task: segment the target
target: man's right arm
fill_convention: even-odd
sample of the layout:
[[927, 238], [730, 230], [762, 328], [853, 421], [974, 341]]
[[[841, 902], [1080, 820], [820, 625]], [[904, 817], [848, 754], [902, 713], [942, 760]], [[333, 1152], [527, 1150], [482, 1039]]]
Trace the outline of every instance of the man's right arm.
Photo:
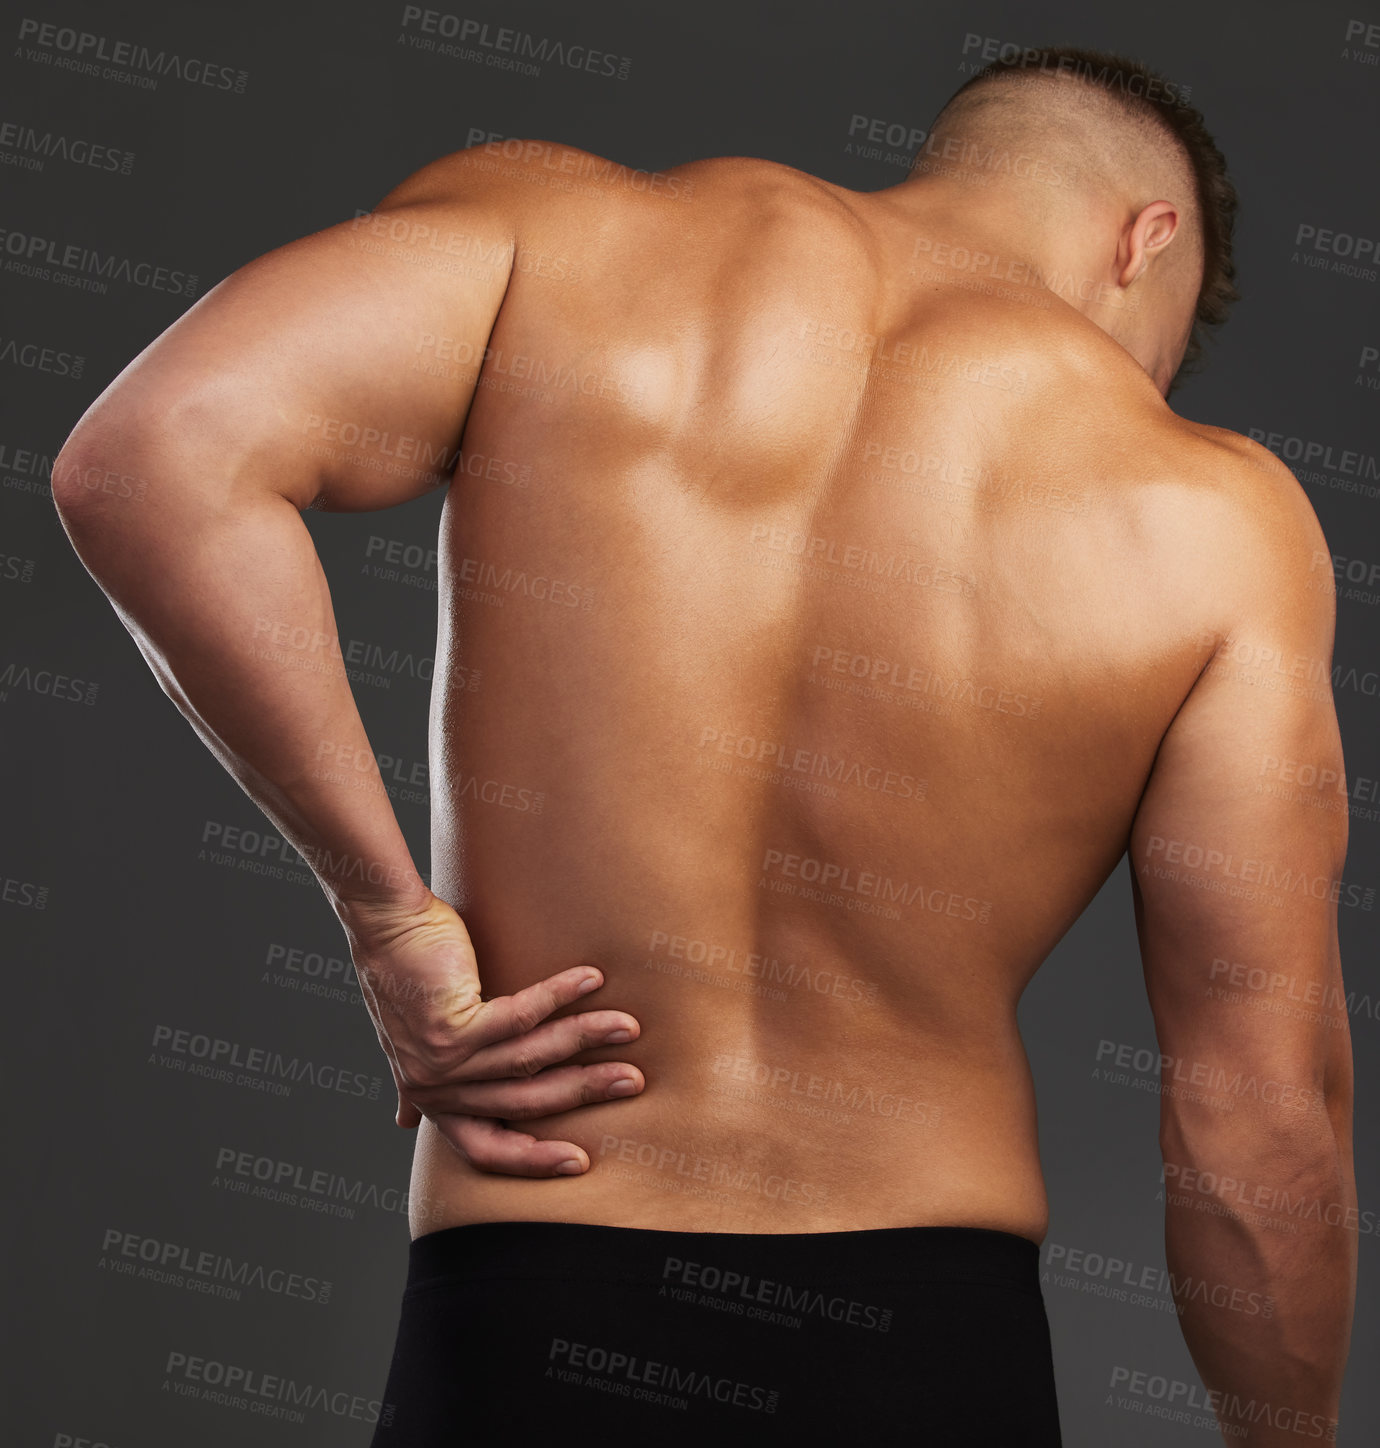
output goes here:
[[1227, 609], [1223, 631], [1203, 644], [1209, 660], [1163, 738], [1132, 829], [1129, 853], [1142, 961], [1162, 1059], [1161, 1147], [1164, 1160], [1168, 1266], [1184, 1336], [1230, 1442], [1260, 1448], [1334, 1437], [1354, 1299], [1357, 1227], [1351, 1143], [1352, 1064], [1336, 925], [1349, 826], [1343, 760], [1330, 680], [1335, 604], [1331, 571], [1313, 567], [1328, 548], [1308, 500], [1288, 471], [1259, 449], [1247, 467], [1252, 498], [1223, 563]]
[[[540, 1117], [615, 1095], [618, 1081], [643, 1082], [630, 1063], [557, 1064], [638, 1024], [627, 1012], [604, 1010], [546, 1019], [575, 1000], [590, 969], [569, 968], [512, 995], [486, 1000], [465, 922], [421, 881], [385, 789], [349, 681], [329, 585], [302, 514], [317, 503], [329, 511], [384, 510], [450, 484], [487, 347], [506, 295], [534, 188], [515, 162], [496, 174], [477, 148], [434, 161], [395, 188], [372, 215], [326, 228], [251, 261], [215, 287], [126, 367], [81, 419], [53, 467], [53, 499], [72, 544], [189, 725], [316, 874], [348, 937], [362, 992], [399, 1090], [398, 1125], [417, 1126], [424, 1112], [478, 1169], [548, 1177], [568, 1163], [587, 1171], [588, 1155], [577, 1143], [538, 1139], [495, 1123]], [[465, 360], [452, 367], [421, 367], [428, 338], [448, 337]]]

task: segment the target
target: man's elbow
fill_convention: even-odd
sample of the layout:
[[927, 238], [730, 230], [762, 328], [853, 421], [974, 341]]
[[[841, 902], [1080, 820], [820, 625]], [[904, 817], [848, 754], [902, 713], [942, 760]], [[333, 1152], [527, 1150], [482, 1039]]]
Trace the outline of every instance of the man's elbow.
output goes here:
[[74, 527], [92, 530], [104, 522], [135, 527], [161, 510], [175, 511], [190, 500], [222, 504], [255, 430], [255, 416], [243, 383], [213, 375], [141, 383], [137, 367], [128, 380], [122, 377], [82, 417], [54, 460], [51, 485], [54, 504], [70, 534]]
[[104, 469], [99, 457], [82, 435], [80, 426], [67, 440], [53, 461], [50, 480], [52, 499], [59, 515], [69, 526], [78, 521], [86, 503], [101, 491], [101, 480]]
[[51, 480], [53, 504], [70, 535], [76, 530], [89, 531], [102, 520], [120, 514], [126, 507], [149, 502], [151, 485], [148, 466], [149, 444], [140, 430], [107, 422], [94, 426], [84, 421], [73, 431], [53, 461]]
[[[1229, 1090], [1210, 1105], [1199, 1103], [1184, 1107], [1167, 1102], [1162, 1112], [1159, 1139], [1167, 1188], [1206, 1197], [1219, 1197], [1241, 1207], [1259, 1206], [1308, 1194], [1326, 1198], [1347, 1176], [1343, 1134], [1337, 1130], [1336, 1104], [1320, 1090], [1291, 1093], [1283, 1105], [1279, 1093], [1271, 1103], [1261, 1103], [1253, 1096], [1238, 1101]], [[1258, 1077], [1250, 1089], [1261, 1089]]]

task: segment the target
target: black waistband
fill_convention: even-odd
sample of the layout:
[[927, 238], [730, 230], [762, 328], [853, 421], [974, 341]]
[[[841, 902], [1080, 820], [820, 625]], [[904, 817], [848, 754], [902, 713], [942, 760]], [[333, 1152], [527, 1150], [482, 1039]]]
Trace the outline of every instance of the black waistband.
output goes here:
[[473, 1280], [496, 1277], [585, 1278], [592, 1280], [661, 1280], [669, 1271], [683, 1273], [689, 1263], [716, 1273], [738, 1272], [822, 1284], [872, 1279], [889, 1283], [985, 1282], [1038, 1291], [1039, 1246], [1025, 1237], [985, 1228], [928, 1226], [780, 1234], [683, 1231], [548, 1221], [506, 1221], [469, 1224], [430, 1232], [412, 1240], [409, 1251], [408, 1288], [455, 1276]]

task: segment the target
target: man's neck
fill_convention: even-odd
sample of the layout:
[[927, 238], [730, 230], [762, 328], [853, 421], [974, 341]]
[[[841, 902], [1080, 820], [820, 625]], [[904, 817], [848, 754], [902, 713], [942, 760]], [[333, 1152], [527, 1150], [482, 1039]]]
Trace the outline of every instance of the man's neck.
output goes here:
[[1115, 214], [1114, 203], [1075, 190], [1053, 197], [1046, 185], [920, 176], [868, 195], [870, 200], [883, 202], [891, 216], [910, 227], [915, 239], [911, 255], [917, 264], [969, 271], [1045, 287], [1112, 337], [1148, 371], [1152, 365], [1139, 323], [1139, 293], [1117, 282], [1115, 236], [1124, 219]]
[[961, 238], [968, 249], [980, 248], [1004, 269], [1058, 289], [1057, 282], [1066, 283], [1059, 295], [1090, 317], [1096, 304], [1077, 294], [1115, 288], [1114, 248], [1106, 241], [1116, 224], [1105, 202], [1073, 193], [1067, 198], [1050, 198], [1047, 186], [987, 183], [919, 176], [872, 195], [886, 198], [901, 216], [910, 217], [918, 238], [936, 241]]

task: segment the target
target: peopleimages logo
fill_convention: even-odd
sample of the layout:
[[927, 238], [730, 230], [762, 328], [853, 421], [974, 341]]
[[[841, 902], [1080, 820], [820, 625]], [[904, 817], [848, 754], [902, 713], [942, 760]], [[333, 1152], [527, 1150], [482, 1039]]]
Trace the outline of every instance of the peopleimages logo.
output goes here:
[[1253, 1397], [1244, 1400], [1239, 1394], [1221, 1390], [1205, 1390], [1197, 1384], [1114, 1364], [1109, 1387], [1134, 1394], [1135, 1411], [1146, 1411], [1146, 1405], [1151, 1404], [1171, 1410], [1148, 1415], [1168, 1418], [1172, 1421], [1191, 1421], [1186, 1414], [1194, 1410], [1203, 1410], [1238, 1424], [1245, 1421], [1308, 1438], [1336, 1441], [1337, 1421], [1316, 1413], [1307, 1413], [1291, 1406]]
[[380, 1400], [367, 1399], [347, 1390], [335, 1390], [310, 1382], [300, 1382], [289, 1376], [265, 1372], [261, 1369], [171, 1350], [164, 1364], [165, 1384], [181, 1396], [199, 1398], [266, 1416], [304, 1422], [303, 1408], [369, 1423], [377, 1422], [382, 1405]]
[[703, 1398], [755, 1412], [775, 1413], [779, 1402], [779, 1390], [726, 1377], [718, 1377], [697, 1368], [666, 1362], [646, 1360], [614, 1348], [553, 1337], [550, 1343], [548, 1376], [579, 1385], [587, 1373], [612, 1381], [611, 1385], [621, 1395], [684, 1411], [691, 1399]]
[[[1049, 1242], [1045, 1248], [1045, 1266], [1072, 1275], [1059, 1286], [1079, 1281], [1082, 1292], [1172, 1311], [1189, 1302], [1213, 1306], [1268, 1320], [1274, 1316], [1276, 1301], [1272, 1296], [1223, 1283], [1214, 1283], [1150, 1264], [1143, 1265], [1115, 1256]], [[1158, 1294], [1137, 1300], [1142, 1293]], [[1097, 1291], [1087, 1284], [1097, 1284]]]
[[[81, 378], [86, 359], [83, 355], [66, 352], [38, 343], [0, 336], [0, 361], [27, 369], [68, 377], [75, 381]], [[8, 459], [4, 446], [0, 443], [0, 468], [16, 467], [22, 471], [27, 470], [22, 463], [16, 464]], [[20, 458], [28, 455], [21, 449]]]
[[[531, 75], [540, 75], [542, 63], [550, 62], [565, 69], [624, 80], [630, 76], [631, 58], [605, 52], [594, 47], [541, 37], [509, 27], [498, 26], [446, 12], [409, 4], [403, 6], [402, 26], [405, 37], [415, 48], [472, 60], [478, 59], [491, 66]], [[460, 47], [473, 45], [478, 49], [469, 53]]]
[[127, 175], [132, 171], [134, 153], [80, 138], [73, 138], [14, 121], [0, 121], [0, 164], [13, 164], [25, 169], [42, 171], [48, 159], [57, 159], [75, 165]]
[[52, 239], [6, 228], [0, 228], [0, 247], [9, 259], [5, 263], [5, 271], [61, 282], [88, 290], [106, 291], [106, 282], [113, 280], [186, 297], [196, 296], [198, 275], [139, 260], [135, 260], [72, 243], [63, 244]]
[[194, 85], [243, 94], [248, 80], [247, 72], [163, 49], [154, 50], [148, 46], [27, 17], [20, 19], [17, 39], [31, 43], [19, 53], [25, 58], [88, 74], [133, 84], [145, 89], [155, 89], [160, 77], [170, 76]]
[[192, 1285], [196, 1290], [217, 1289], [207, 1294], [239, 1300], [245, 1288], [253, 1288], [272, 1294], [324, 1305], [330, 1302], [332, 1283], [327, 1280], [226, 1255], [210, 1249], [197, 1249], [185, 1243], [108, 1227], [102, 1235], [102, 1265], [126, 1269], [128, 1274], [174, 1286]]
[[983, 65], [993, 62], [1018, 65], [1020, 69], [1047, 74], [1070, 74], [1103, 87], [1161, 104], [1185, 104], [1190, 100], [1191, 88], [1153, 75], [1147, 76], [1115, 66], [1096, 66], [1091, 62], [1065, 57], [1055, 58], [1043, 50], [968, 32], [963, 41], [960, 69], [975, 72]]
[[406, 1214], [409, 1208], [408, 1187], [382, 1186], [359, 1177], [347, 1177], [325, 1168], [316, 1168], [235, 1147], [223, 1146], [216, 1151], [214, 1184], [257, 1198], [306, 1207], [330, 1215], [353, 1219], [356, 1207], [367, 1206], [389, 1213]]
[[804, 1316], [815, 1316], [835, 1322], [884, 1333], [889, 1332], [894, 1309], [803, 1286], [762, 1278], [730, 1268], [668, 1256], [664, 1260], [662, 1280], [673, 1300], [691, 1302], [717, 1299], [714, 1305], [725, 1304], [748, 1318], [799, 1327]]
[[82, 680], [48, 668], [33, 669], [28, 665], [9, 661], [0, 673], [0, 703], [8, 702], [11, 690], [22, 690], [56, 700], [92, 706], [96, 703], [100, 685], [96, 682]]
[[172, 1065], [190, 1075], [200, 1075], [266, 1090], [277, 1087], [271, 1094], [287, 1094], [291, 1083], [304, 1082], [324, 1091], [377, 1100], [383, 1082], [379, 1077], [296, 1056], [287, 1057], [281, 1052], [158, 1023], [154, 1028], [151, 1046], [160, 1059], [150, 1056], [150, 1064]]
[[1341, 474], [1367, 480], [1380, 481], [1380, 464], [1375, 455], [1352, 449], [1341, 448], [1331, 443], [1252, 427], [1248, 429], [1248, 436], [1288, 463], [1307, 468], [1331, 469]]

